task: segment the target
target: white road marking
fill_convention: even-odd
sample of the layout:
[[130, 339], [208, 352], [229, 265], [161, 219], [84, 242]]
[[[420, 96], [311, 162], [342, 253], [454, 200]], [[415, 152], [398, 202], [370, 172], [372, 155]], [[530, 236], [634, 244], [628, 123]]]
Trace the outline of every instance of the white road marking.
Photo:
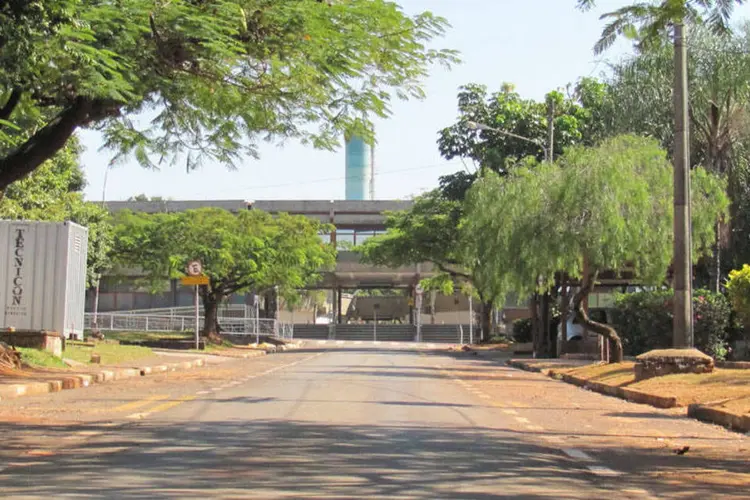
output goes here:
[[401, 345], [397, 342], [391, 342], [390, 345], [393, 346], [398, 346]]
[[127, 416], [126, 418], [129, 419], [142, 419], [149, 415], [148, 411], [144, 413], [135, 413]]
[[336, 345], [342, 345], [346, 342], [342, 340], [338, 340], [337, 342], [336, 340]]
[[502, 412], [509, 415], [518, 415], [518, 412], [514, 410], [510, 409], [501, 409]]
[[591, 465], [586, 468], [591, 472], [597, 475], [606, 476], [618, 476], [622, 474], [609, 468], [602, 466]]
[[562, 450], [566, 455], [572, 458], [588, 461], [593, 461], [592, 457], [580, 450], [571, 448], [566, 448]]
[[525, 427], [529, 430], [538, 432], [540, 431], [544, 431], [544, 429], [542, 426], [534, 425], [528, 425]]
[[199, 391], [195, 394], [199, 395], [203, 395], [208, 394], [212, 391], [206, 390], [202, 391]]
[[483, 399], [491, 399], [491, 396], [490, 396], [486, 394], [481, 393], [477, 395]]
[[514, 419], [520, 423], [522, 423], [527, 424], [531, 422], [526, 418], [522, 417], [521, 417], [517, 417]]
[[355, 340], [354, 345], [360, 345], [364, 342], [360, 341], [356, 341]]
[[318, 344], [325, 344], [328, 342], [325, 340], [320, 340], [319, 339]]
[[562, 437], [558, 436], [552, 436], [547, 435], [543, 436], [540, 436], [542, 439], [547, 441], [554, 442], [558, 442], [562, 441]]

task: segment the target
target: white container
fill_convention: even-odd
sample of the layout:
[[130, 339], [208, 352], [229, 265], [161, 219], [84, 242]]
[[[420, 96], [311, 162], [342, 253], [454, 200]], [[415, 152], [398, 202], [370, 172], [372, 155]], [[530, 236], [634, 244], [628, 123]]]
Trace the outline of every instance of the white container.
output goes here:
[[88, 233], [88, 229], [70, 222], [58, 223], [30, 221], [4, 221], [0, 222], [0, 309], [0, 328], [13, 328], [17, 330], [41, 330], [56, 331], [68, 338], [72, 335], [83, 339]]

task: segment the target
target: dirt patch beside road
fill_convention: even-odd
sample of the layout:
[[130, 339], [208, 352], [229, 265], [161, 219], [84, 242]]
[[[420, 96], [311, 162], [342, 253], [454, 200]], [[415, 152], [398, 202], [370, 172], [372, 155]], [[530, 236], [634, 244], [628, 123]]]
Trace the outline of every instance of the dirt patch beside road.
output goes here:
[[565, 373], [585, 380], [618, 387], [624, 387], [638, 391], [659, 396], [675, 396], [680, 406], [695, 404], [711, 405], [741, 414], [750, 414], [750, 370], [724, 369], [716, 369], [712, 374], [679, 374], [663, 376], [636, 382], [633, 369], [634, 363], [626, 362], [618, 364], [594, 365], [569, 369], [556, 369], [555, 373]]

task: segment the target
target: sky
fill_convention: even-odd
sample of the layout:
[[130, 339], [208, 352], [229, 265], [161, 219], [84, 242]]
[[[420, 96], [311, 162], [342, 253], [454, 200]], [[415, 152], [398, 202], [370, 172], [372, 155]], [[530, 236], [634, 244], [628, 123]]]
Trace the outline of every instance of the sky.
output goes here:
[[[433, 43], [434, 48], [450, 48], [460, 51], [463, 63], [449, 70], [434, 66], [424, 85], [427, 96], [423, 101], [393, 102], [391, 118], [376, 121], [375, 174], [375, 199], [407, 199], [437, 186], [439, 176], [465, 169], [460, 160], [447, 161], [440, 156], [436, 143], [438, 130], [454, 123], [457, 116], [456, 94], [460, 86], [470, 83], [485, 84], [490, 92], [499, 90], [503, 82], [514, 83], [517, 92], [527, 98], [542, 99], [546, 93], [574, 82], [582, 76], [600, 76], [607, 68], [606, 62], [620, 59], [630, 53], [630, 46], [623, 40], [603, 55], [595, 56], [592, 49], [603, 27], [599, 15], [631, 2], [620, 0], [600, 0], [595, 10], [583, 13], [575, 8], [576, 0], [397, 0], [405, 12], [412, 14], [428, 10], [447, 19], [452, 25], [446, 36]], [[292, 141], [283, 145], [265, 144], [260, 147], [260, 159], [248, 158], [236, 171], [219, 164], [207, 163], [189, 174], [179, 165], [158, 170], [145, 170], [133, 162], [107, 169], [113, 152], [101, 149], [101, 136], [95, 131], [82, 131], [81, 136], [85, 149], [82, 159], [88, 182], [86, 197], [90, 200], [124, 200], [137, 194], [187, 200], [232, 199], [249, 201], [275, 199], [344, 199], [344, 146], [335, 152], [319, 151]], [[750, 17], [750, 5], [739, 8], [736, 17]]]

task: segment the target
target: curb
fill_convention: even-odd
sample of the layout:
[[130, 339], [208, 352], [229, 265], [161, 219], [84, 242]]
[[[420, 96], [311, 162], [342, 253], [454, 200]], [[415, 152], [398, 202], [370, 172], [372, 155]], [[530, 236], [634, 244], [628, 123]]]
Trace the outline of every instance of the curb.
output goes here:
[[525, 371], [535, 373], [541, 373], [548, 376], [553, 376], [552, 373], [553, 370], [549, 369], [545, 369], [534, 367], [518, 361], [513, 360], [509, 360], [505, 363], [509, 366]]
[[733, 361], [735, 362], [727, 361], [721, 361], [716, 363], [716, 367], [724, 369], [750, 369], [750, 362], [742, 361]]
[[91, 374], [78, 374], [66, 376], [60, 379], [41, 382], [34, 382], [19, 384], [11, 384], [0, 386], [0, 400], [13, 399], [25, 396], [30, 396], [88, 387], [94, 383], [104, 383], [160, 373], [187, 370], [194, 368], [205, 366], [205, 359], [198, 359], [191, 361], [137, 368], [127, 368], [112, 370], [104, 370]]
[[541, 369], [532, 367], [520, 362], [510, 360], [506, 363], [512, 367], [521, 369], [527, 371], [540, 373], [563, 381], [570, 384], [605, 395], [616, 397], [635, 403], [644, 404], [664, 409], [673, 408], [681, 406], [678, 402], [676, 397], [672, 397], [658, 396], [627, 388], [613, 386], [591, 381], [570, 375], [557, 372], [553, 369]]
[[563, 381], [591, 391], [606, 395], [620, 398], [631, 402], [648, 405], [664, 409], [672, 408], [682, 406], [679, 405], [676, 397], [668, 397], [655, 395], [622, 387], [612, 386], [605, 384], [591, 381], [570, 375], [566, 374], [559, 374], [550, 369], [550, 376], [561, 378]]
[[698, 404], [692, 404], [688, 406], [687, 416], [703, 422], [719, 425], [737, 431], [746, 432], [750, 433], [750, 416], [738, 415], [714, 408]]

